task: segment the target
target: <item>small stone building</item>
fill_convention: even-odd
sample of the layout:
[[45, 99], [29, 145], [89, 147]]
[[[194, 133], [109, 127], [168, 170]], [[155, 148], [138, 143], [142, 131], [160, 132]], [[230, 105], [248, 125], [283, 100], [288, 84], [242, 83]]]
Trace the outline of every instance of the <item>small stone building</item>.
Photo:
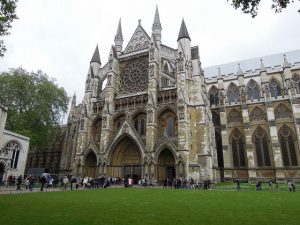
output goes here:
[[24, 175], [27, 156], [28, 152], [29, 144], [29, 138], [6, 130], [4, 130], [7, 116], [7, 112], [8, 108], [0, 103], [0, 181], [5, 181], [9, 175], [15, 176]]

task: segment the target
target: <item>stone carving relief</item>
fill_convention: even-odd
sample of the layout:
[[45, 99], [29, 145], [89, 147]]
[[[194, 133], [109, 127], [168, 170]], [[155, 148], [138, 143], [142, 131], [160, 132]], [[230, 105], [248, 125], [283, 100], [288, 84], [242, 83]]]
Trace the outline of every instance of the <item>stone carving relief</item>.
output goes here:
[[105, 128], [107, 127], [107, 112], [105, 109], [103, 112], [102, 120], [103, 126], [102, 124], [103, 128]]
[[185, 114], [184, 109], [185, 109], [184, 105], [184, 101], [183, 100], [179, 100], [178, 111], [179, 115], [179, 119], [182, 120], [184, 120], [185, 116]]
[[133, 93], [140, 92], [146, 90], [146, 89], [148, 85], [148, 62], [147, 58], [139, 58], [139, 59], [129, 62], [122, 68], [121, 73], [121, 77], [120, 86], [122, 90], [126, 93]]
[[150, 60], [154, 60], [154, 49], [155, 51], [154, 43], [151, 43], [150, 46], [150, 51], [149, 49], [150, 53]]
[[242, 116], [240, 112], [235, 109], [232, 109], [229, 113], [228, 117], [227, 120], [228, 118], [228, 123], [242, 123]]
[[288, 107], [283, 104], [279, 104], [279, 105], [275, 110], [275, 117], [276, 119], [291, 118], [291, 112], [289, 108], [288, 110]]
[[145, 49], [148, 49], [149, 45], [149, 38], [145, 32], [142, 28], [141, 26], [138, 26], [133, 35], [124, 52], [125, 54]]
[[153, 106], [150, 104], [149, 103], [147, 112], [148, 116], [148, 123], [152, 124], [153, 122]]
[[109, 57], [108, 64], [109, 62], [109, 70], [112, 70], [113, 61], [113, 57], [112, 52]]
[[107, 77], [107, 86], [110, 86], [111, 85], [111, 81], [112, 75], [110, 73]]
[[250, 121], [265, 121], [266, 119], [266, 114], [260, 107], [256, 107], [251, 111], [250, 116]]
[[149, 77], [154, 77], [154, 73], [155, 67], [152, 63], [150, 66], [149, 64]]
[[179, 52], [178, 58], [176, 60], [176, 67], [178, 72], [179, 72], [183, 71], [184, 67], [184, 59], [182, 53], [183, 52]]

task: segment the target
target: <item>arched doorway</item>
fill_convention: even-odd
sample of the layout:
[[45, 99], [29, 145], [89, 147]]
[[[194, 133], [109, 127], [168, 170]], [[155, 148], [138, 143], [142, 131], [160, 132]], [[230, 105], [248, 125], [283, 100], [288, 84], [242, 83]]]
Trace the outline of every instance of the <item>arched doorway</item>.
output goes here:
[[5, 167], [3, 163], [0, 163], [0, 185], [2, 185], [3, 178], [5, 170]]
[[132, 139], [126, 136], [118, 143], [113, 152], [111, 158], [110, 162], [110, 166], [108, 168], [108, 175], [114, 177], [125, 178], [129, 178], [130, 176], [133, 180], [135, 184], [136, 183], [141, 179], [142, 173], [142, 161], [140, 152], [137, 145], [136, 144]]
[[169, 149], [165, 148], [160, 153], [158, 157], [157, 173], [157, 177], [159, 182], [163, 182], [166, 178], [175, 178], [176, 176], [175, 158], [174, 157], [172, 153]]
[[90, 151], [86, 157], [85, 162], [85, 176], [92, 177], [96, 177], [97, 160], [97, 158], [94, 152]]

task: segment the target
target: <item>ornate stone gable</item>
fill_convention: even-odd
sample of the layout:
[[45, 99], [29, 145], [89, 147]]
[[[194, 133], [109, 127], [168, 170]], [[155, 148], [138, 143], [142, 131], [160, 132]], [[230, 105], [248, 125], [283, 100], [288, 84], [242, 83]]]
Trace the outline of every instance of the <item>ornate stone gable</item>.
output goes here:
[[133, 52], [149, 48], [150, 38], [149, 36], [140, 24], [139, 24], [129, 42], [123, 53], [123, 54], [127, 54]]
[[131, 60], [130, 61], [123, 64], [120, 68], [121, 73], [120, 82], [120, 88], [123, 92], [127, 94], [130, 93], [134, 93], [141, 92], [146, 90], [148, 86], [148, 57], [142, 57], [144, 58], [139, 58]]

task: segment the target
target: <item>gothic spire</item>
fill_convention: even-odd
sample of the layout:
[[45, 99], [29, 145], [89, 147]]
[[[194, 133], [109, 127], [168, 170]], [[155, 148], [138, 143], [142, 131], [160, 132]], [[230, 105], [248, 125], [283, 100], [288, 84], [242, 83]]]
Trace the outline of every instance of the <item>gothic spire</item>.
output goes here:
[[119, 40], [123, 41], [122, 30], [121, 23], [121, 19], [120, 17], [118, 26], [117, 31], [115, 37], [115, 41], [118, 40]]
[[157, 5], [156, 4], [156, 8], [154, 20], [152, 28], [153, 32], [156, 28], [157, 29], [161, 30], [162, 29], [161, 26], [159, 14]]
[[286, 56], [284, 53], [284, 59], [283, 68], [290, 68], [290, 64], [288, 62], [286, 58]]
[[121, 24], [121, 18], [120, 18], [118, 26], [116, 36], [115, 34], [115, 39], [114, 39], [116, 51], [118, 55], [121, 54], [122, 51], [123, 41], [122, 29]]
[[91, 60], [90, 63], [95, 62], [99, 63], [100, 65], [101, 63], [100, 56], [98, 47], [98, 43], [97, 45]]
[[186, 38], [190, 40], [191, 42], [191, 38], [190, 37], [184, 21], [184, 19], [182, 19], [182, 22], [178, 37], [177, 41], [178, 41], [183, 38]]

